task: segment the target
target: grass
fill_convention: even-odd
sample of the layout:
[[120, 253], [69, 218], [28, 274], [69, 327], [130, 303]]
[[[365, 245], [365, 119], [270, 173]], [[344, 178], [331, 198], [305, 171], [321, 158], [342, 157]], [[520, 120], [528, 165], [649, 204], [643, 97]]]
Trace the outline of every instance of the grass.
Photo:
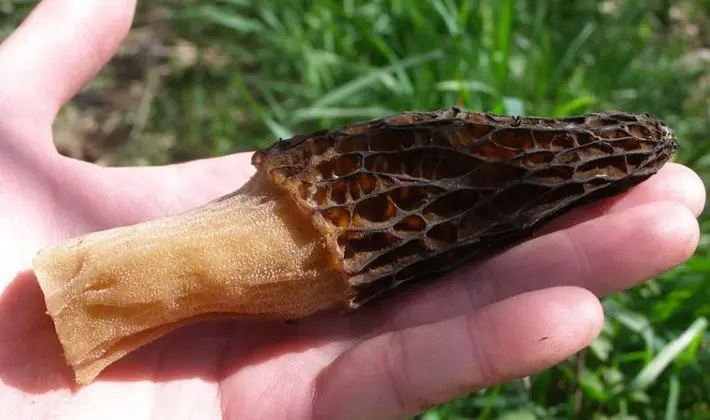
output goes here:
[[[563, 116], [610, 108], [647, 112], [659, 116], [675, 128], [682, 144], [677, 159], [710, 180], [710, 62], [703, 58], [710, 44], [710, 2], [660, 0], [640, 3], [632, 1], [395, 0], [291, 1], [263, 0], [142, 1], [135, 26], [151, 35], [128, 40], [126, 48], [71, 107], [105, 123], [112, 109], [121, 114], [111, 139], [90, 132], [88, 143], [101, 136], [101, 153], [115, 153], [120, 164], [166, 163], [253, 149], [296, 133], [379, 116], [407, 109], [434, 109], [452, 105], [501, 113]], [[543, 373], [462, 397], [420, 414], [426, 420], [467, 418], [532, 419], [582, 418], [597, 419], [710, 419], [710, 274], [709, 219], [703, 215], [701, 247], [689, 262], [632, 290], [603, 299], [607, 317], [604, 331], [588, 350]], [[5, 34], [25, 15], [26, 6], [0, 2]], [[115, 97], [130, 86], [139, 88], [127, 105], [118, 106]], [[97, 96], [101, 105], [84, 105]], [[144, 50], [164, 52], [146, 56]]]

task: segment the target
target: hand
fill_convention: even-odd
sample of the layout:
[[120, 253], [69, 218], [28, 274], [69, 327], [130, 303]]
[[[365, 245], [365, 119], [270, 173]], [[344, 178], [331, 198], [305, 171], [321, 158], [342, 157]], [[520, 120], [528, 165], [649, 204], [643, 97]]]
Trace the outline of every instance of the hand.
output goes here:
[[247, 153], [177, 165], [146, 168], [104, 168], [59, 156], [53, 146], [51, 125], [58, 109], [98, 72], [115, 51], [128, 30], [135, 4], [131, 1], [95, 2], [44, 0], [22, 26], [0, 46], [0, 372], [0, 399], [4, 413], [11, 418], [165, 418], [254, 418], [388, 418], [414, 413], [462, 394], [528, 375], [552, 366], [588, 345], [599, 334], [604, 317], [597, 296], [618, 292], [682, 263], [694, 252], [699, 234], [696, 218], [705, 203], [703, 183], [686, 167], [670, 163], [656, 176], [621, 197], [577, 211], [554, 223], [545, 234], [474, 268], [469, 267], [345, 317], [325, 313], [295, 324], [222, 321], [182, 328], [126, 357], [103, 372], [93, 384], [79, 388], [74, 385], [30, 265], [39, 248], [85, 233], [156, 218], [189, 209], [238, 188], [253, 172]]

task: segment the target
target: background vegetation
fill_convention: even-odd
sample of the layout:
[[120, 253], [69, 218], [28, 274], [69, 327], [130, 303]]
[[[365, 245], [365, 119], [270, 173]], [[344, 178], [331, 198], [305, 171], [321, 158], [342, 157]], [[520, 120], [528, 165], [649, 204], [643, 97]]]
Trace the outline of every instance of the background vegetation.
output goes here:
[[[434, 109], [452, 105], [498, 113], [562, 116], [609, 108], [654, 113], [675, 128], [682, 142], [677, 160], [692, 167], [708, 180], [710, 171], [710, 0], [685, 1], [665, 0], [528, 0], [166, 0], [141, 1], [133, 30], [120, 53], [98, 79], [65, 109], [55, 127], [57, 145], [63, 153], [102, 164], [160, 164], [253, 149], [291, 134], [384, 115], [407, 109]], [[701, 247], [689, 262], [632, 290], [604, 299], [607, 316], [604, 332], [587, 351], [541, 374], [466, 396], [420, 414], [423, 419], [486, 418], [525, 419], [587, 418], [710, 419], [710, 335], [706, 327], [710, 316], [710, 219], [703, 215]], [[31, 3], [0, 0], [0, 37], [6, 36], [26, 14]]]

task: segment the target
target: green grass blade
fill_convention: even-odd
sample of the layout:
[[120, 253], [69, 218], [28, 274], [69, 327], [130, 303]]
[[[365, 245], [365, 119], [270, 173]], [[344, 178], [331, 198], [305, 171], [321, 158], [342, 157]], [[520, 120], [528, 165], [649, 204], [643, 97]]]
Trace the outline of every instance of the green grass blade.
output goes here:
[[441, 0], [430, 0], [430, 3], [446, 24], [449, 35], [455, 36], [459, 33], [458, 22], [454, 15]]
[[522, 116], [526, 115], [524, 101], [519, 98], [511, 97], [505, 97], [503, 100], [505, 114], [510, 115], [515, 115]]
[[495, 25], [495, 40], [494, 61], [497, 65], [497, 73], [499, 88], [504, 91], [508, 83], [508, 68], [510, 56], [510, 47], [513, 28], [513, 17], [515, 9], [512, 0], [503, 0], [498, 3]]
[[568, 46], [559, 62], [555, 64], [555, 70], [552, 76], [553, 82], [559, 81], [565, 72], [569, 69], [582, 48], [583, 44], [588, 40], [597, 28], [596, 24], [593, 22], [588, 22], [575, 38]]
[[494, 97], [500, 96], [500, 93], [493, 87], [483, 82], [475, 80], [448, 80], [437, 83], [436, 88], [441, 91], [446, 92], [456, 92], [465, 91], [477, 93], [484, 93]]
[[218, 3], [223, 3], [235, 6], [247, 7], [251, 5], [252, 2], [249, 0], [219, 0]]
[[383, 68], [378, 69], [344, 84], [337, 88], [327, 93], [313, 103], [311, 108], [323, 108], [340, 103], [352, 95], [378, 82], [380, 78], [394, 72], [399, 69], [407, 68], [419, 65], [429, 61], [434, 61], [443, 57], [443, 52], [440, 50], [435, 50], [428, 53], [412, 57], [405, 59]]
[[678, 409], [680, 393], [680, 382], [677, 375], [672, 375], [669, 382], [669, 389], [664, 420], [676, 420], [678, 417]]
[[678, 354], [686, 348], [698, 337], [703, 333], [707, 326], [708, 322], [706, 318], [699, 318], [682, 334], [676, 339], [668, 343], [642, 370], [632, 381], [629, 388], [631, 391], [644, 390], [653, 384]]
[[264, 26], [255, 20], [243, 17], [235, 13], [209, 5], [206, 5], [199, 8], [199, 13], [201, 17], [210, 22], [244, 33], [250, 33], [262, 31]]
[[324, 108], [315, 108], [311, 107], [295, 111], [292, 116], [291, 122], [295, 124], [302, 122], [322, 119], [343, 118], [353, 119], [358, 118], [378, 118], [387, 115], [397, 112], [387, 108], [379, 107], [353, 108], [336, 108], [332, 107]]
[[256, 113], [268, 128], [272, 135], [281, 138], [289, 138], [293, 136], [292, 132], [281, 124], [280, 124], [269, 114], [268, 110], [259, 103], [249, 91], [245, 85], [243, 77], [239, 74], [235, 74], [232, 80], [233, 82], [233, 87], [242, 95], [244, 99], [251, 107], [252, 111]]
[[285, 139], [293, 137], [293, 132], [280, 124], [268, 115], [261, 115], [264, 122], [274, 136], [280, 139]]
[[588, 107], [598, 102], [597, 98], [593, 96], [582, 96], [571, 100], [566, 103], [561, 105], [554, 110], [553, 115], [555, 117], [560, 117], [581, 114]]

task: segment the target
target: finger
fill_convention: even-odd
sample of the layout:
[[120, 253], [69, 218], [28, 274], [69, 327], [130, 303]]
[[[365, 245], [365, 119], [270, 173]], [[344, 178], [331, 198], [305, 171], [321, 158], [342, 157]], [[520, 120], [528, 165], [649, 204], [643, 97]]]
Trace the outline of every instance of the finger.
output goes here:
[[344, 354], [322, 373], [316, 386], [315, 409], [316, 418], [397, 418], [419, 412], [431, 406], [480, 389], [535, 373], [558, 363], [591, 343], [601, 330], [603, 323], [602, 307], [596, 297], [584, 289], [564, 287], [533, 292], [514, 297], [469, 314], [441, 322], [385, 334], [361, 343]]
[[223, 194], [229, 193], [238, 188], [256, 173], [256, 169], [251, 162], [253, 152], [242, 152], [219, 157], [195, 160], [188, 162], [169, 165], [175, 170], [175, 174], [180, 177], [181, 181], [187, 184], [198, 185], [202, 187], [209, 185], [222, 185], [218, 193]]
[[64, 0], [43, 0], [30, 15], [10, 37], [0, 45], [0, 96], [9, 100], [2, 102], [14, 115], [22, 115], [25, 119], [32, 117], [50, 122], [59, 108], [99, 71], [115, 52], [130, 27], [136, 0], [104, 1]]
[[[216, 158], [201, 159], [188, 162], [163, 166], [141, 167], [129, 167], [105, 168], [105, 172], [111, 175], [98, 180], [92, 180], [87, 178], [85, 182], [93, 185], [100, 184], [104, 187], [110, 187], [115, 194], [119, 190], [125, 190], [125, 194], [132, 195], [139, 193], [144, 196], [136, 199], [150, 203], [167, 193], [171, 202], [164, 206], [163, 214], [175, 214], [195, 207], [234, 191], [238, 189], [253, 176], [255, 169], [251, 162], [251, 153], [238, 153]], [[145, 179], [151, 179], [150, 185], [146, 185]]]
[[[380, 332], [447, 319], [527, 291], [565, 285], [583, 287], [600, 296], [624, 290], [670, 269], [688, 259], [694, 252], [699, 240], [699, 227], [696, 219], [686, 206], [673, 202], [655, 202], [610, 214], [573, 227], [530, 240], [474, 267], [464, 267], [443, 278], [412, 291], [403, 293], [390, 303], [378, 305], [375, 309], [382, 313], [378, 317]], [[367, 319], [363, 316], [363, 324], [368, 324]]]
[[593, 204], [572, 211], [566, 215], [551, 222], [541, 230], [540, 234], [548, 233], [575, 225], [607, 214], [656, 201], [674, 201], [687, 206], [696, 217], [702, 213], [706, 200], [705, 186], [699, 175], [686, 166], [674, 163], [668, 163], [657, 174], [624, 194], [603, 200]]

